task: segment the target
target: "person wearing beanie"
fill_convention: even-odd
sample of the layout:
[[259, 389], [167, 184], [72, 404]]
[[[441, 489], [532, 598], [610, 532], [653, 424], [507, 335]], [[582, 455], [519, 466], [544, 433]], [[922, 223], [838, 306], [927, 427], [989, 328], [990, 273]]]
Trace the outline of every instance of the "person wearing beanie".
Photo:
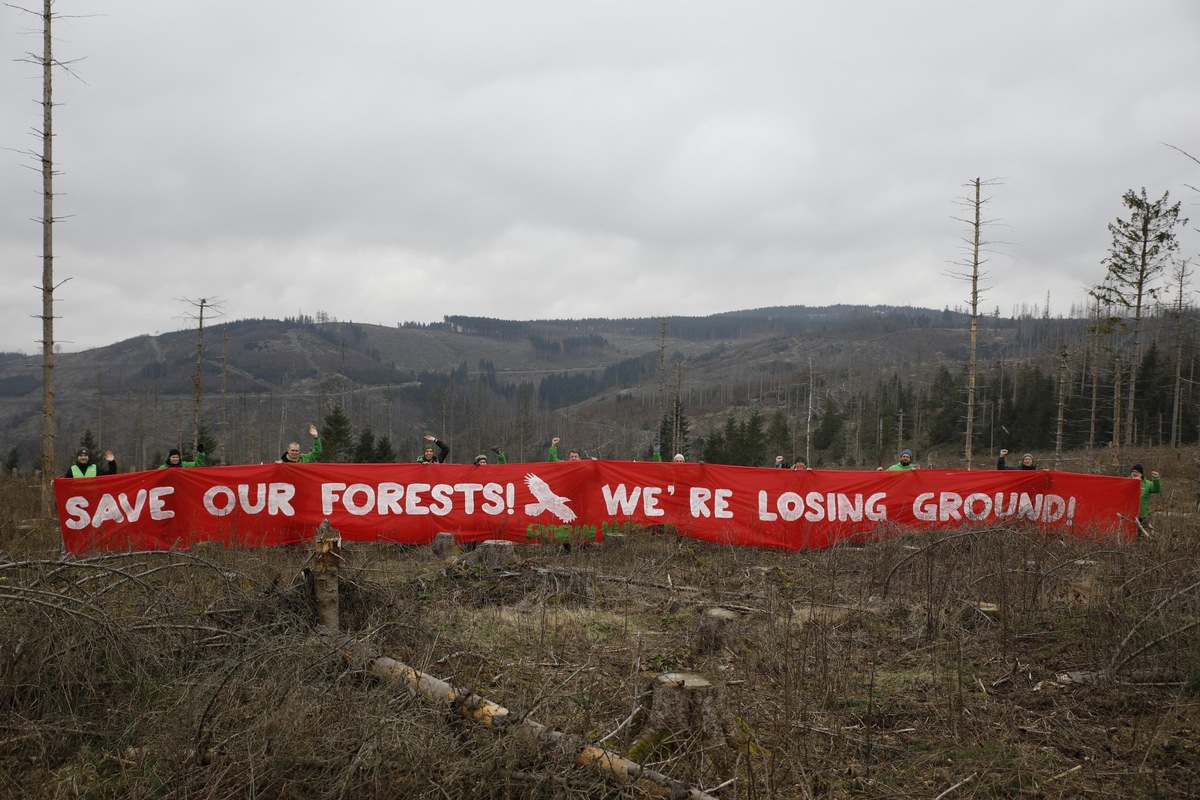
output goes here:
[[898, 462], [888, 467], [886, 471], [895, 471], [914, 470], [917, 468], [913, 460], [913, 454], [910, 449], [906, 448], [901, 451], [900, 457]]
[[173, 448], [170, 450], [166, 462], [159, 466], [158, 469], [173, 468], [187, 468], [204, 466], [205, 458], [205, 449], [202, 442], [196, 442], [196, 458], [192, 461], [183, 461], [181, 453], [179, 449]]
[[791, 469], [796, 470], [807, 470], [811, 469], [809, 466], [806, 458], [802, 456], [796, 456], [793, 462]]
[[[506, 456], [498, 446], [490, 448], [492, 452], [496, 455], [497, 461], [496, 463], [501, 465], [506, 464]], [[476, 456], [473, 463], [477, 466], [487, 465], [489, 462], [488, 456], [483, 453]]]
[[681, 453], [676, 453], [673, 458], [673, 463], [682, 463], [686, 461], [685, 456]]
[[66, 471], [62, 476], [66, 478], [83, 478], [117, 474], [117, 466], [112, 451], [105, 451], [103, 465], [90, 461], [90, 452], [86, 447], [80, 447], [76, 453], [76, 461]]
[[[425, 434], [424, 439], [428, 442], [423, 448], [421, 457], [417, 458], [417, 463], [429, 464], [434, 463], [443, 463], [446, 459], [449, 453], [449, 447], [437, 437], [431, 434]], [[434, 445], [436, 445], [439, 451], [437, 455], [434, 454]]]
[[1134, 464], [1131, 469], [1130, 477], [1140, 480], [1141, 487], [1140, 504], [1137, 521], [1138, 525], [1138, 535], [1147, 534], [1153, 529], [1149, 516], [1149, 510], [1150, 494], [1161, 493], [1161, 480], [1159, 471], [1152, 471], [1149, 478], [1145, 477], [1145, 472], [1141, 464]]
[[1037, 470], [1032, 454], [1026, 453], [1023, 455], [1019, 464], [1014, 466], [1006, 466], [1005, 457], [1010, 451], [1007, 449], [1001, 449], [999, 453], [999, 458], [997, 464], [997, 470]]

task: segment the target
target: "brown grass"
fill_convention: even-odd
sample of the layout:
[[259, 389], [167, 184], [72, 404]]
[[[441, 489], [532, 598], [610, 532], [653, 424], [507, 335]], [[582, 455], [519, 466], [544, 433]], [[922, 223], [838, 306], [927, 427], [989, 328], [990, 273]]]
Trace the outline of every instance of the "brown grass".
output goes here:
[[[430, 550], [347, 543], [341, 595], [342, 630], [367, 647], [490, 699], [552, 728], [642, 759], [647, 766], [722, 798], [894, 797], [1190, 797], [1200, 785], [1200, 569], [1194, 495], [1182, 476], [1155, 502], [1156, 536], [1128, 543], [1005, 528], [894, 536], [869, 545], [799, 553], [725, 547], [647, 533], [566, 553], [552, 546], [519, 546], [517, 564], [494, 568], [436, 558]], [[305, 553], [285, 549], [138, 553], [60, 560], [54, 524], [28, 526], [40, 499], [17, 478], [6, 478], [0, 492], [0, 794], [7, 797], [268, 798], [633, 798], [645, 795], [526, 742], [462, 721], [443, 708], [367, 678], [315, 629], [301, 574]], [[647, 680], [658, 672], [700, 672], [720, 688], [717, 726], [646, 735]], [[701, 612], [720, 605], [742, 615], [730, 635], [718, 644], [701, 632]]]

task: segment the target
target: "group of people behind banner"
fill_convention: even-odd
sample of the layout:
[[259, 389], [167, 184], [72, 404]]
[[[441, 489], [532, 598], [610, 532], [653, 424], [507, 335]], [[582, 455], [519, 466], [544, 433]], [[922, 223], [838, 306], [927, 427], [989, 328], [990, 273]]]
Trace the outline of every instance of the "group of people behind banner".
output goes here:
[[[1159, 471], [1146, 472], [1141, 464], [1131, 466], [1130, 477], [1141, 481], [1141, 498], [1137, 522], [1139, 535], [1148, 534], [1152, 528], [1149, 516], [1150, 495], [1162, 492], [1161, 477]], [[76, 453], [76, 460], [62, 476], [68, 478], [82, 478], [117, 474], [117, 465], [113, 451], [105, 450], [103, 462], [92, 461], [89, 449], [81, 446]], [[305, 453], [298, 442], [292, 441], [276, 463], [311, 463], [318, 460], [324, 451], [317, 427], [310, 424], [308, 432], [312, 439], [312, 447]], [[427, 464], [444, 463], [449, 454], [449, 446], [433, 434], [424, 434], [425, 443], [417, 462]], [[195, 460], [185, 461], [178, 449], [172, 448], [160, 469], [204, 466], [206, 455], [203, 443], [197, 442]], [[1009, 466], [1006, 462], [1009, 449], [1000, 449], [996, 468], [1000, 470], [1038, 470], [1032, 453], [1025, 453], [1018, 464]], [[898, 461], [882, 470], [901, 471], [917, 469], [912, 450], [904, 448]], [[797, 456], [790, 466], [781, 455], [776, 457], [773, 468], [811, 469], [804, 457]], [[552, 438], [548, 451], [548, 461], [559, 462], [558, 447], [561, 440], [557, 436]], [[504, 453], [498, 446], [490, 448], [498, 464], [508, 463]], [[583, 456], [579, 449], [569, 449], [566, 461], [581, 461]], [[490, 463], [487, 454], [482, 452], [473, 459], [473, 465], [480, 466]], [[658, 446], [654, 450], [653, 461], [662, 461]], [[679, 463], [686, 460], [682, 454], [676, 454], [672, 460]]]

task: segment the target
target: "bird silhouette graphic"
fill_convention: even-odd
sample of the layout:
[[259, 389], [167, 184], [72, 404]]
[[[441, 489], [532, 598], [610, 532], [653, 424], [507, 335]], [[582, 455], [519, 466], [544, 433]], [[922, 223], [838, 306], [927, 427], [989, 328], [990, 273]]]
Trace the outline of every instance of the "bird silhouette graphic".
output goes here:
[[577, 516], [575, 512], [568, 507], [569, 499], [558, 495], [538, 476], [531, 473], [525, 476], [525, 484], [538, 502], [524, 505], [524, 513], [529, 516], [536, 516], [544, 511], [549, 511], [559, 518], [563, 523], [569, 523], [575, 520]]

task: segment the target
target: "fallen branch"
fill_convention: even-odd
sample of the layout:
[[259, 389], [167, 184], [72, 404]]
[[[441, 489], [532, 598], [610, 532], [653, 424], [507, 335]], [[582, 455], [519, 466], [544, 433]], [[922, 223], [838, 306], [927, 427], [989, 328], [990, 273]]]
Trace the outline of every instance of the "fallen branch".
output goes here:
[[649, 769], [612, 751], [584, 742], [580, 737], [559, 732], [526, 717], [518, 717], [502, 706], [468, 691], [456, 688], [446, 682], [387, 657], [377, 656], [363, 659], [355, 653], [352, 645], [342, 651], [352, 663], [361, 662], [361, 668], [370, 675], [389, 682], [403, 682], [415, 693], [429, 700], [448, 703], [454, 713], [497, 731], [510, 732], [534, 742], [543, 748], [556, 750], [572, 757], [575, 765], [591, 767], [606, 775], [628, 782], [645, 781], [655, 784], [659, 792], [666, 791], [666, 797], [682, 800], [717, 800], [701, 790], [689, 787], [661, 773]]

